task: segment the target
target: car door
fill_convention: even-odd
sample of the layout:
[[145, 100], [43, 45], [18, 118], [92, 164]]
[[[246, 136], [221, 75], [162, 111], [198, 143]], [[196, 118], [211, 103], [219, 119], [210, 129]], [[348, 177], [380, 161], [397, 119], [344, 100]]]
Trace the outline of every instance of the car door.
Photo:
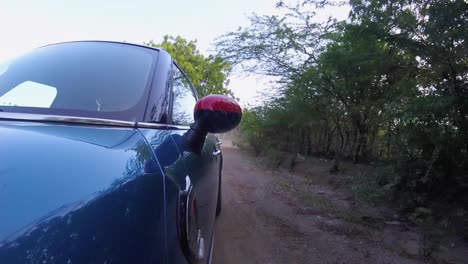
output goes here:
[[[201, 153], [194, 153], [182, 148], [179, 148], [180, 153], [187, 172], [186, 173], [192, 187], [190, 196], [188, 200], [192, 216], [189, 221], [187, 230], [190, 242], [189, 247], [189, 254], [195, 253], [195, 257], [202, 263], [208, 258], [210, 251], [214, 226], [219, 180], [220, 152], [216, 144], [217, 140], [214, 134], [208, 134], [205, 140]], [[194, 121], [194, 109], [197, 101], [197, 97], [192, 85], [188, 79], [175, 63], [173, 64], [172, 85], [172, 108], [171, 121], [173, 125], [182, 126], [186, 128], [185, 130], [179, 130], [172, 134], [175, 143], [183, 141], [184, 133], [188, 132], [189, 127]], [[180, 146], [183, 144], [176, 144]]]

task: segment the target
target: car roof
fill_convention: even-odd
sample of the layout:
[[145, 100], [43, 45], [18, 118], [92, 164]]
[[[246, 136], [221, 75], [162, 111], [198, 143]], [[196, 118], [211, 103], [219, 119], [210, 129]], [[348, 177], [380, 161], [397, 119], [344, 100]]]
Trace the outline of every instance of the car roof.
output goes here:
[[167, 53], [169, 53], [167, 51], [162, 48], [158, 47], [154, 47], [141, 44], [130, 43], [126, 42], [115, 41], [97, 40], [79, 40], [75, 41], [68, 41], [53, 43], [42, 46], [41, 46], [38, 48], [56, 45], [71, 43], [87, 43], [85, 42], [94, 43], [101, 43], [118, 44], [122, 44], [132, 46], [149, 49], [151, 50], [160, 51]]

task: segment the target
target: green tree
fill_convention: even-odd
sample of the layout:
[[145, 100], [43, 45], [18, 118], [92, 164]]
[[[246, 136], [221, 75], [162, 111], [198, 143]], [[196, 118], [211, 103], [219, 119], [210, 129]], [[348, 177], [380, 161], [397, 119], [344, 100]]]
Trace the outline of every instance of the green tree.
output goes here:
[[394, 174], [379, 178], [379, 185], [389, 184], [398, 191], [402, 207], [409, 212], [419, 206], [436, 208], [438, 204], [454, 200], [464, 206], [468, 205], [468, 34], [468, 4], [463, 0], [424, 1], [420, 0], [349, 0], [351, 11], [349, 20], [340, 22], [330, 20], [318, 23], [314, 16], [323, 6], [334, 5], [327, 1], [305, 0], [291, 7], [281, 2], [277, 6], [285, 11], [282, 16], [251, 16], [251, 25], [226, 34], [218, 39], [217, 48], [220, 55], [234, 65], [241, 65], [245, 71], [280, 77], [281, 91], [276, 98], [259, 107], [251, 109], [242, 129], [250, 136], [252, 142], [259, 141], [265, 146], [289, 152], [347, 158], [359, 162], [369, 162], [381, 164]]
[[395, 144], [394, 158], [398, 161], [398, 170], [401, 177], [400, 188], [407, 191], [403, 198], [417, 205], [427, 205], [438, 201], [455, 200], [468, 204], [467, 190], [468, 182], [468, 50], [467, 42], [468, 34], [468, 4], [462, 0], [421, 1], [417, 0], [396, 1], [387, 0], [375, 1], [352, 1], [352, 23], [357, 26], [377, 29], [379, 37], [398, 49], [400, 53], [415, 57], [417, 61], [416, 70], [413, 80], [418, 88], [415, 96], [407, 98], [400, 111], [393, 116], [394, 123], [391, 130]]
[[152, 41], [146, 43], [146, 45], [163, 48], [173, 57], [182, 69], [188, 76], [197, 90], [198, 96], [203, 96], [211, 94], [221, 94], [228, 95], [233, 97], [233, 93], [227, 87], [229, 83], [228, 75], [231, 73], [231, 65], [225, 60], [218, 56], [208, 55], [210, 56], [205, 56], [196, 48], [196, 41], [191, 40], [189, 41], [179, 36], [175, 37], [166, 35], [161, 43], [156, 43]]

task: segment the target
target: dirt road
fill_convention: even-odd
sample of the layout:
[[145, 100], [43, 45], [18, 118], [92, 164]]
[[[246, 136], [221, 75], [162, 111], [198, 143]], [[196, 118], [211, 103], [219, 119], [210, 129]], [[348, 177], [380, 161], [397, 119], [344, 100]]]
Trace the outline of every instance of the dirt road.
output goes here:
[[[392, 240], [386, 241], [388, 236], [379, 232], [369, 231], [367, 227], [353, 223], [352, 218], [343, 213], [350, 209], [346, 197], [322, 186], [309, 183], [297, 176], [270, 171], [258, 165], [255, 159], [237, 149], [230, 146], [223, 146], [224, 161], [223, 180], [223, 210], [217, 222], [214, 251], [214, 264], [283, 263], [422, 263], [418, 258], [402, 252], [397, 246], [392, 245]], [[306, 188], [302, 193], [302, 187]]]

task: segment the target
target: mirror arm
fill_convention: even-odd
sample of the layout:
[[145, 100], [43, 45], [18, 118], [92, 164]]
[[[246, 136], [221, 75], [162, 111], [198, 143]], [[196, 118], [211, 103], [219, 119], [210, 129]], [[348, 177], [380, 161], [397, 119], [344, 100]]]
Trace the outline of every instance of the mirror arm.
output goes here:
[[189, 130], [184, 134], [184, 137], [187, 143], [188, 149], [192, 152], [197, 153], [195, 154], [200, 154], [203, 148], [203, 147], [207, 133], [208, 133], [202, 124], [201, 120], [197, 120], [191, 125]]

